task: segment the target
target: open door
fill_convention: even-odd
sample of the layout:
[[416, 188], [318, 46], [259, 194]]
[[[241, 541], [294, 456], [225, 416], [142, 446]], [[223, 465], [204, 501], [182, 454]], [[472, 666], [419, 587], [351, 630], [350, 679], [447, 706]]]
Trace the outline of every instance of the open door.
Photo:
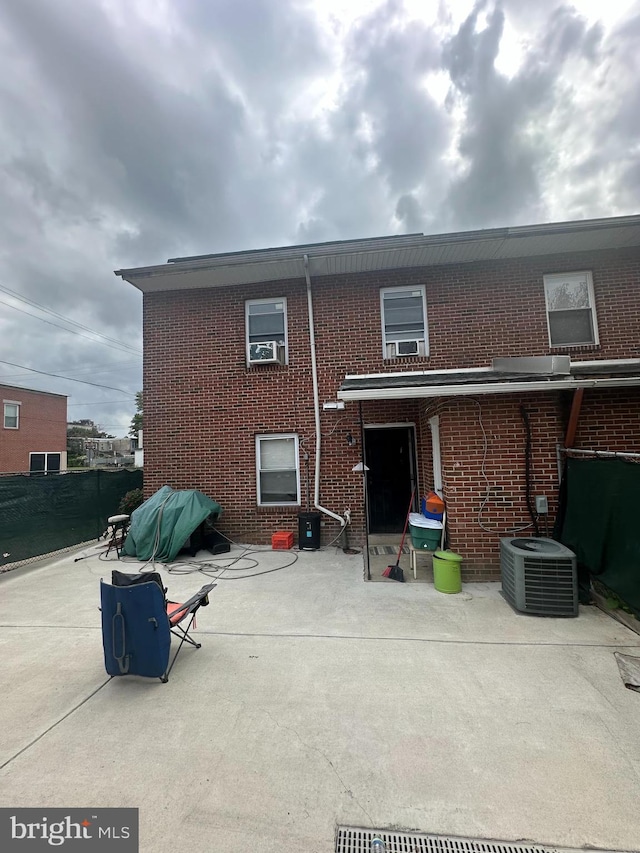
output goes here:
[[398, 533], [402, 531], [412, 490], [416, 484], [415, 439], [414, 427], [410, 425], [387, 427], [365, 427], [364, 436], [365, 462], [368, 468], [366, 485], [367, 489], [368, 525], [368, 533]]

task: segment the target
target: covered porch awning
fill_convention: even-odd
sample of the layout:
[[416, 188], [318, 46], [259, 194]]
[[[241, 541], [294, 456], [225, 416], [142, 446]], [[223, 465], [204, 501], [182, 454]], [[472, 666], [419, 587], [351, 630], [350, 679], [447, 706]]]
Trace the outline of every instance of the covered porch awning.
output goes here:
[[425, 398], [508, 393], [513, 394], [547, 391], [569, 391], [584, 388], [615, 388], [640, 387], [640, 359], [574, 362], [566, 372], [558, 373], [524, 372], [507, 372], [490, 367], [472, 368], [456, 370], [402, 372], [356, 375], [346, 375], [337, 394], [338, 399], [346, 401], [362, 401]]

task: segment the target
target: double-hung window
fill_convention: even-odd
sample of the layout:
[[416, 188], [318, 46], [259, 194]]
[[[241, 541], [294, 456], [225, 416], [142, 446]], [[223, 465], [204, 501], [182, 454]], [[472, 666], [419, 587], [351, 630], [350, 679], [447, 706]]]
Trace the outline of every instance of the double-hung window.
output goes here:
[[4, 401], [4, 416], [3, 425], [5, 429], [19, 429], [20, 403], [12, 401]]
[[284, 364], [288, 361], [287, 345], [287, 331], [286, 298], [252, 300], [245, 303], [246, 316], [246, 345], [247, 361], [248, 365], [276, 363]]
[[544, 284], [550, 347], [590, 345], [599, 344], [592, 275], [590, 271], [544, 275]]
[[428, 336], [425, 286], [416, 287], [401, 287], [385, 288], [381, 290], [381, 306], [383, 341], [383, 359], [406, 356], [428, 356]]
[[277, 434], [256, 436], [257, 491], [258, 495], [258, 504], [262, 506], [275, 505], [300, 505], [300, 483], [298, 437], [296, 434]]
[[32, 452], [30, 455], [30, 474], [47, 474], [60, 473], [61, 467], [61, 453]]

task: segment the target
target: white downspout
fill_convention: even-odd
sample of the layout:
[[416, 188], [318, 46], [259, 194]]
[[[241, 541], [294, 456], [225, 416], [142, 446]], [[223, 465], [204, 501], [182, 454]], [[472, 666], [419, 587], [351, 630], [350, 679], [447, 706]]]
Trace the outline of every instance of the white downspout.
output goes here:
[[321, 433], [319, 395], [316, 358], [315, 336], [312, 293], [308, 257], [305, 253], [303, 257], [307, 292], [308, 313], [309, 321], [309, 331], [311, 358], [314, 401], [315, 427], [316, 438], [315, 449], [315, 473], [314, 496], [314, 507], [323, 513], [340, 522], [343, 528], [347, 524], [347, 520], [341, 516], [321, 506], [319, 502], [320, 494]]

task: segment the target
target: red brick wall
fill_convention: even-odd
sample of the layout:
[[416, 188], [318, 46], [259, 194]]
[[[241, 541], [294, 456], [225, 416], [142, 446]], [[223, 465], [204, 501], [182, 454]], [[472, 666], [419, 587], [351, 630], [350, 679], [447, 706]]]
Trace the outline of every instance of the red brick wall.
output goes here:
[[549, 504], [548, 526], [541, 518], [539, 533], [544, 536], [552, 531], [557, 505], [559, 480], [556, 447], [562, 441], [563, 427], [558, 393], [533, 393], [521, 397], [513, 395], [489, 395], [475, 399], [459, 398], [440, 401], [432, 407], [439, 416], [444, 492], [447, 507], [449, 547], [463, 555], [465, 578], [487, 578], [487, 570], [498, 568], [499, 538], [519, 532], [527, 536], [534, 533], [526, 492], [526, 456], [527, 434], [522, 409], [527, 413], [530, 429], [530, 498], [546, 494]]
[[[9, 386], [0, 385], [0, 464], [0, 472], [8, 473], [29, 472], [29, 452], [49, 452], [66, 454], [67, 397]], [[17, 430], [4, 428], [4, 400], [21, 403], [19, 425]], [[64, 468], [66, 456], [62, 458]]]
[[617, 390], [593, 389], [585, 389], [575, 441], [573, 447], [622, 452], [640, 452], [640, 391], [636, 389]]
[[[147, 496], [166, 483], [176, 488], [197, 488], [217, 499], [224, 507], [222, 530], [237, 541], [268, 542], [276, 529], [297, 531], [297, 508], [261, 508], [256, 505], [255, 436], [262, 433], [297, 432], [301, 441], [301, 454], [308, 452], [312, 504], [315, 457], [315, 431], [305, 282], [301, 281], [144, 295], [145, 399], [145, 489]], [[542, 276], [547, 272], [586, 269], [593, 271], [601, 346], [564, 350], [577, 360], [639, 357], [638, 320], [640, 314], [639, 253], [627, 251], [453, 266], [314, 279], [313, 290], [320, 401], [334, 401], [345, 374], [487, 366], [494, 356], [549, 354]], [[524, 402], [531, 419], [533, 494], [548, 495], [551, 524], [557, 500], [556, 444], [563, 436], [569, 410], [559, 394], [530, 394], [519, 399], [498, 395], [479, 398], [487, 441], [486, 473], [492, 488], [480, 520], [491, 532], [482, 531], [477, 518], [487, 486], [482, 474], [483, 438], [476, 404], [469, 400], [420, 400], [362, 404], [364, 422], [410, 422], [416, 425], [421, 492], [432, 486], [430, 415], [439, 411], [445, 492], [449, 510], [450, 546], [464, 555], [466, 576], [486, 576], [496, 569], [498, 535], [529, 522], [524, 492], [524, 428], [519, 407]], [[320, 504], [340, 514], [351, 508], [354, 540], [363, 530], [362, 477], [351, 472], [361, 453], [359, 406], [351, 402], [343, 411], [321, 411], [322, 452]], [[426, 283], [430, 354], [427, 358], [382, 359], [379, 291], [382, 286]], [[244, 300], [268, 296], [287, 297], [289, 365], [246, 368]], [[593, 436], [606, 445], [614, 417], [616, 441], [627, 442], [630, 419], [637, 418], [637, 396], [586, 391], [576, 442], [590, 443]], [[339, 532], [339, 524], [326, 518], [322, 537], [326, 543]], [[306, 462], [301, 457], [302, 510], [307, 503]], [[346, 447], [347, 431], [359, 438], [355, 448]]]
[[[524, 395], [488, 395], [475, 398], [463, 397], [426, 401], [424, 417], [439, 415], [444, 494], [447, 506], [449, 547], [464, 556], [463, 575], [467, 580], [498, 578], [499, 538], [517, 532], [527, 535], [534, 534], [526, 490], [526, 456], [527, 434], [522, 408], [528, 416], [530, 435], [530, 498], [533, 503], [536, 495], [546, 495], [549, 507], [548, 517], [538, 517], [538, 533], [545, 536], [552, 533], [558, 507], [559, 477], [558, 446], [563, 446], [572, 400], [572, 393], [540, 393]], [[640, 389], [585, 389], [574, 446], [582, 449], [640, 453]], [[425, 490], [431, 482], [423, 480]]]
[[[346, 373], [378, 372], [401, 370], [459, 368], [489, 366], [494, 356], [569, 354], [576, 360], [640, 357], [640, 253], [637, 249], [615, 252], [597, 252], [508, 261], [465, 264], [317, 279], [314, 283], [316, 334], [319, 345], [330, 343], [337, 377], [343, 368]], [[566, 348], [550, 348], [548, 341], [543, 283], [543, 274], [583, 269], [592, 270], [601, 345]], [[379, 293], [381, 286], [426, 284], [430, 355], [424, 358], [412, 357], [383, 361]], [[343, 321], [336, 327], [336, 310]]]

